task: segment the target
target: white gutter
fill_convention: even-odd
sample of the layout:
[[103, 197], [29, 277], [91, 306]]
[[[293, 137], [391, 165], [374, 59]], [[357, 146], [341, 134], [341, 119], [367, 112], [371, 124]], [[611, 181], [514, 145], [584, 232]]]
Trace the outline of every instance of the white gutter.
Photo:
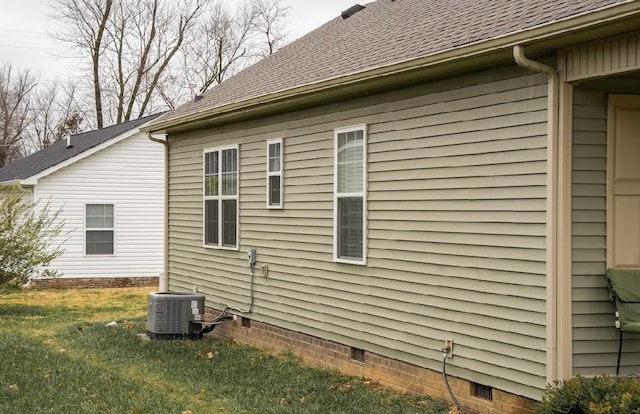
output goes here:
[[559, 127], [559, 74], [553, 67], [528, 59], [525, 55], [524, 47], [516, 44], [513, 48], [513, 56], [517, 64], [522, 67], [537, 72], [548, 74], [547, 133], [547, 160], [546, 183], [547, 187], [546, 198], [546, 327], [546, 382], [551, 383], [557, 379], [558, 370], [557, 363], [558, 345], [557, 330], [557, 291], [558, 287], [557, 272], [558, 221], [558, 184], [557, 186]]
[[164, 147], [164, 211], [163, 215], [164, 225], [164, 250], [163, 259], [164, 257], [163, 272], [159, 278], [159, 291], [164, 292], [168, 291], [169, 263], [168, 259], [169, 247], [169, 177], [169, 152], [168, 139], [165, 134], [165, 139], [160, 139], [152, 137], [151, 133], [147, 131], [147, 138], [152, 141], [162, 144]]

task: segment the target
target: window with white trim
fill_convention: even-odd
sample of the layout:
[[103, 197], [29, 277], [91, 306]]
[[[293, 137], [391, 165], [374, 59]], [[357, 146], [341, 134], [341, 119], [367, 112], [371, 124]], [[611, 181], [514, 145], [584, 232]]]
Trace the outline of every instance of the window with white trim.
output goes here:
[[283, 158], [282, 139], [267, 140], [267, 208], [283, 208]]
[[238, 146], [205, 150], [203, 162], [204, 181], [203, 198], [203, 212], [204, 242], [205, 246], [223, 248], [238, 248]]
[[334, 257], [335, 261], [359, 264], [366, 264], [366, 144], [366, 125], [339, 129], [335, 131], [334, 204]]
[[85, 255], [114, 255], [114, 237], [115, 229], [114, 208], [114, 204], [85, 204]]

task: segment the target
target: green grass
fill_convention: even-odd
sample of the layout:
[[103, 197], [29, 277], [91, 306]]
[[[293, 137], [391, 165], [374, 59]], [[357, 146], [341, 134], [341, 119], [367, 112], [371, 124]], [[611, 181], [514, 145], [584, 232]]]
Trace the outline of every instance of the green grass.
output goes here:
[[[293, 355], [271, 355], [256, 349], [207, 338], [201, 341], [179, 341], [145, 340], [141, 334], [145, 332], [147, 289], [75, 290], [14, 292], [0, 296], [0, 413], [131, 413], [223, 414], [276, 413], [347, 413], [351, 414], [402, 413], [446, 413], [449, 409], [443, 404], [424, 397], [401, 395], [369, 386], [365, 379], [346, 376], [333, 371], [304, 366]], [[104, 324], [114, 320], [120, 322], [114, 328]]]

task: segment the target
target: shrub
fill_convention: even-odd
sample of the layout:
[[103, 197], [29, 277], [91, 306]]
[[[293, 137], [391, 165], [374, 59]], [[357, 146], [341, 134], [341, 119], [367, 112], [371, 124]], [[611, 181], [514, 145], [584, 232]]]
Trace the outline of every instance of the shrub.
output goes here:
[[42, 208], [36, 211], [34, 204], [25, 200], [24, 193], [18, 185], [12, 185], [0, 193], [0, 288], [9, 285], [15, 285], [19, 286], [27, 282], [31, 276], [51, 276], [57, 273], [45, 267], [63, 252], [60, 244], [55, 244], [54, 241], [62, 231], [65, 222], [58, 220], [59, 211], [51, 211], [49, 202]]
[[602, 376], [590, 378], [585, 378], [578, 376], [569, 380], [557, 382], [553, 385], [549, 385], [545, 391], [543, 398], [535, 407], [535, 414], [555, 414], [559, 413], [574, 414], [640, 414], [640, 378]]

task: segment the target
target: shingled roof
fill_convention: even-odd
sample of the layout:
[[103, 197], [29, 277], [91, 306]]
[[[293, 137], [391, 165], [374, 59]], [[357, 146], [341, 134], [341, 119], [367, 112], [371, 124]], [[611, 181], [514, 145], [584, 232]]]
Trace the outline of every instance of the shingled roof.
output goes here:
[[190, 102], [164, 115], [151, 124], [164, 124], [216, 108], [287, 90], [426, 56], [510, 35], [623, 3], [630, 3], [626, 0], [385, 0], [364, 4], [364, 8], [344, 20], [338, 11], [334, 19], [211, 89], [199, 100]]
[[0, 183], [18, 180], [24, 180], [34, 176], [50, 168], [62, 163], [104, 143], [105, 143], [152, 120], [161, 114], [155, 114], [149, 116], [130, 121], [125, 122], [101, 129], [74, 135], [70, 139], [71, 147], [67, 148], [67, 141], [63, 140], [34, 153], [26, 157], [19, 159], [8, 165], [0, 169]]

